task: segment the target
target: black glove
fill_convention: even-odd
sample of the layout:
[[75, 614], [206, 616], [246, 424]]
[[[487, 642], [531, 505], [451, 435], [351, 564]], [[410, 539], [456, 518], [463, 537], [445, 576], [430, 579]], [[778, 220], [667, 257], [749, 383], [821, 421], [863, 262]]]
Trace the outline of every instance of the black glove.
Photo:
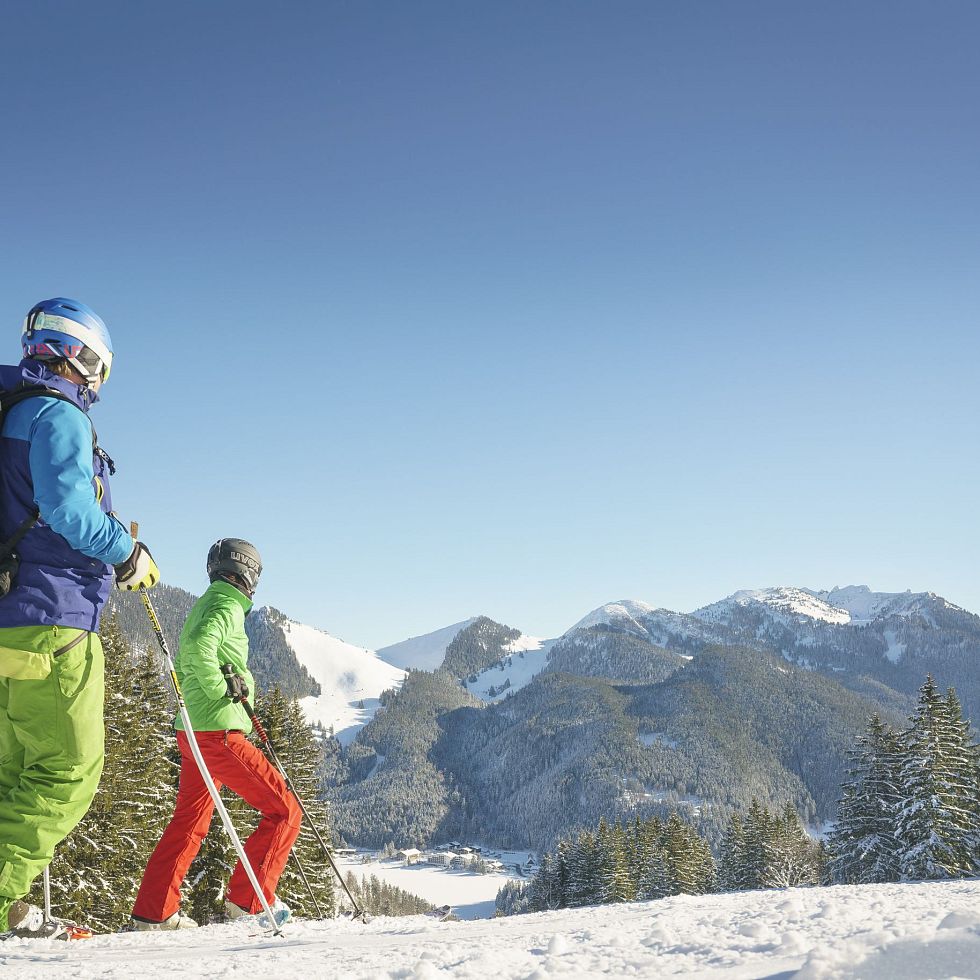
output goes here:
[[228, 698], [234, 703], [239, 703], [243, 700], [248, 698], [250, 692], [245, 680], [236, 672], [232, 664], [225, 664], [221, 666], [221, 672], [225, 679], [227, 688], [224, 696]]

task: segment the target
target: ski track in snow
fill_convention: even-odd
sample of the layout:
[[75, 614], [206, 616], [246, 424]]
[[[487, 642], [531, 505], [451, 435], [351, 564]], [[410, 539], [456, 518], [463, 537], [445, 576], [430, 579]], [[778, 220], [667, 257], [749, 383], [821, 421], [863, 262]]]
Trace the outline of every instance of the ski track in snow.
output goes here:
[[850, 977], [883, 980], [980, 976], [980, 881], [797, 889], [697, 897], [681, 896], [656, 902], [569, 910], [473, 922], [437, 923], [423, 917], [377, 919], [366, 925], [343, 920], [287, 923], [284, 938], [250, 934], [248, 925], [215, 926], [173, 933], [111, 935], [68, 945], [54, 941], [9, 940], [0, 945], [0, 975], [6, 980], [40, 977], [128, 980], [132, 977], [251, 978], [337, 977], [346, 980], [432, 980], [444, 977], [504, 980], [552, 980], [557, 977], [685, 977], [784, 980], [827, 980]]

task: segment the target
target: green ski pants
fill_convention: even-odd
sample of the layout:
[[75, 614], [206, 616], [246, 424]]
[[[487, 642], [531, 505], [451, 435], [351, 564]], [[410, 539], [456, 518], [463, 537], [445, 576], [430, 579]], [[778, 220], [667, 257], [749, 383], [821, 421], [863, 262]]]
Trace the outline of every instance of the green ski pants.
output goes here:
[[12, 902], [27, 895], [32, 882], [52, 860], [56, 845], [66, 837], [87, 812], [99, 784], [104, 758], [104, 655], [98, 635], [79, 630], [53, 627], [0, 628], [0, 933], [7, 928], [7, 912]]

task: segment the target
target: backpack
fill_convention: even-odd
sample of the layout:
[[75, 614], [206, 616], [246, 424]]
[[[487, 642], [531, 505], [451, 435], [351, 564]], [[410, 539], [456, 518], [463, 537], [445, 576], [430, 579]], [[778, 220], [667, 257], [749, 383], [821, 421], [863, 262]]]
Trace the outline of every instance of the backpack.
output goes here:
[[[19, 566], [19, 558], [15, 549], [26, 534], [40, 518], [40, 511], [35, 507], [8, 539], [0, 544], [0, 598], [5, 597], [10, 591]], [[2, 429], [5, 414], [13, 405], [28, 398], [41, 396], [54, 398], [76, 404], [72, 399], [58, 390], [41, 385], [25, 385], [8, 391], [0, 391], [0, 429]]]

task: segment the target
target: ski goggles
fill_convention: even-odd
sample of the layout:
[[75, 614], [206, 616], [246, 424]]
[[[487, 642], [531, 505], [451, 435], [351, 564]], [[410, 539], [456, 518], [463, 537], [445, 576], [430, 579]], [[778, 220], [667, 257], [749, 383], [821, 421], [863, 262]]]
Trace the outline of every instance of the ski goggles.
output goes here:
[[108, 380], [111, 368], [111, 362], [106, 362], [95, 352], [81, 344], [66, 342], [59, 339], [49, 337], [47, 338], [23, 344], [23, 349], [25, 356], [42, 360], [67, 360], [90, 384], [100, 380], [104, 383]]

